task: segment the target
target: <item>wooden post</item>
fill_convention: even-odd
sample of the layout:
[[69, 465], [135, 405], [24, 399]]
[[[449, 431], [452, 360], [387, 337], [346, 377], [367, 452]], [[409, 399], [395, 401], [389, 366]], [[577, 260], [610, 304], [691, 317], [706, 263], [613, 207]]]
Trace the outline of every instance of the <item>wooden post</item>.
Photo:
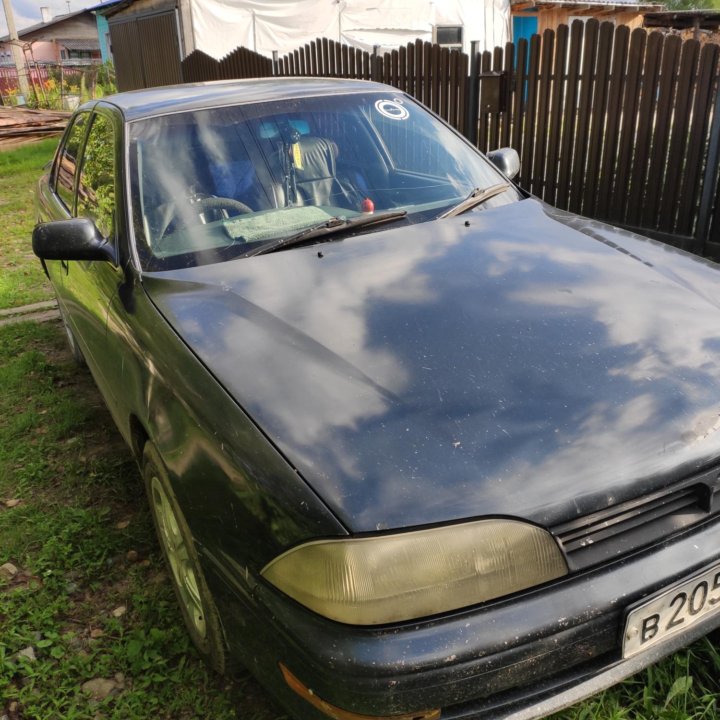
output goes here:
[[12, 6], [10, 0], [2, 0], [7, 23], [10, 43], [15, 67], [17, 71], [19, 87], [21, 92], [24, 95], [26, 103], [29, 98], [30, 92], [30, 87], [27, 77], [27, 71], [24, 56], [20, 46], [18, 35], [16, 30]]

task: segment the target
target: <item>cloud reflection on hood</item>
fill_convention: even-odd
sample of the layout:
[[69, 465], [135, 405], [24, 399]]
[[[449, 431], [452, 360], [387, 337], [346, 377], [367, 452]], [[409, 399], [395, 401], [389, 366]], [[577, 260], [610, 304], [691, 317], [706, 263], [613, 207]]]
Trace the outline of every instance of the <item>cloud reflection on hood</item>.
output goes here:
[[[224, 384], [349, 527], [360, 531], [492, 514], [523, 516], [551, 523], [629, 493], [630, 479], [658, 483], [720, 455], [717, 428], [720, 386], [712, 359], [720, 341], [713, 316], [718, 310], [704, 297], [716, 272], [702, 264], [616, 234], [633, 253], [554, 222], [535, 201], [472, 213], [470, 229], [462, 218], [395, 229], [324, 245], [321, 259], [315, 247], [177, 272], [172, 277], [197, 283], [184, 292], [169, 285], [151, 289], [151, 295]], [[660, 268], [660, 260], [676, 261], [680, 284]], [[695, 277], [702, 292], [688, 290]]]

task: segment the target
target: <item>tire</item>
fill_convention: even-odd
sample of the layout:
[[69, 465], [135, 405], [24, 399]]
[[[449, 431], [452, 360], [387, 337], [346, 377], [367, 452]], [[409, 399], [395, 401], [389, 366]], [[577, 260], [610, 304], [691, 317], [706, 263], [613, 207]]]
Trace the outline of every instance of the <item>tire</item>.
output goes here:
[[212, 669], [221, 674], [226, 673], [226, 652], [218, 612], [202, 572], [190, 530], [179, 506], [169, 481], [168, 475], [159, 453], [152, 443], [148, 442], [145, 446], [143, 454], [143, 476], [152, 516], [168, 570], [188, 633], [202, 658]]

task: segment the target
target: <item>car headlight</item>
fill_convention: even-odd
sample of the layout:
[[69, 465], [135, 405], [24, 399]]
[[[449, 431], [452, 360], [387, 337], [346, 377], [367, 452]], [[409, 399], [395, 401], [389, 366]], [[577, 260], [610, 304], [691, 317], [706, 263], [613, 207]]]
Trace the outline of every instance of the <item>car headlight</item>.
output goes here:
[[557, 544], [547, 531], [521, 521], [490, 519], [382, 536], [312, 541], [289, 550], [272, 561], [262, 570], [262, 576], [280, 590], [303, 605], [328, 618], [353, 625], [374, 625], [419, 618], [468, 606], [544, 583], [567, 574], [567, 565]]

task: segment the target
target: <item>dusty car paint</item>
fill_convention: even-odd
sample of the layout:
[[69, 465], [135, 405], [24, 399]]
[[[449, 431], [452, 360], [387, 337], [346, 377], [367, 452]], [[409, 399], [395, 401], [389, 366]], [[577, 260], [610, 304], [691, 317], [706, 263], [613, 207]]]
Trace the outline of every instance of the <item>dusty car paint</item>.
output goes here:
[[[702, 279], [707, 267], [676, 254], [669, 256], [650, 242], [597, 225], [594, 238], [552, 218], [538, 201], [529, 200], [464, 218], [394, 229], [324, 245], [319, 259], [316, 248], [147, 276], [143, 284], [159, 309], [236, 399], [257, 421], [352, 532], [415, 526], [475, 516], [503, 515], [524, 517], [548, 526], [664, 486], [716, 458], [720, 449], [718, 402], [720, 383], [709, 349], [720, 344], [720, 331], [708, 319], [719, 312], [715, 302], [673, 277], [665, 266], [671, 261]], [[264, 367], [248, 383], [245, 368]]]

